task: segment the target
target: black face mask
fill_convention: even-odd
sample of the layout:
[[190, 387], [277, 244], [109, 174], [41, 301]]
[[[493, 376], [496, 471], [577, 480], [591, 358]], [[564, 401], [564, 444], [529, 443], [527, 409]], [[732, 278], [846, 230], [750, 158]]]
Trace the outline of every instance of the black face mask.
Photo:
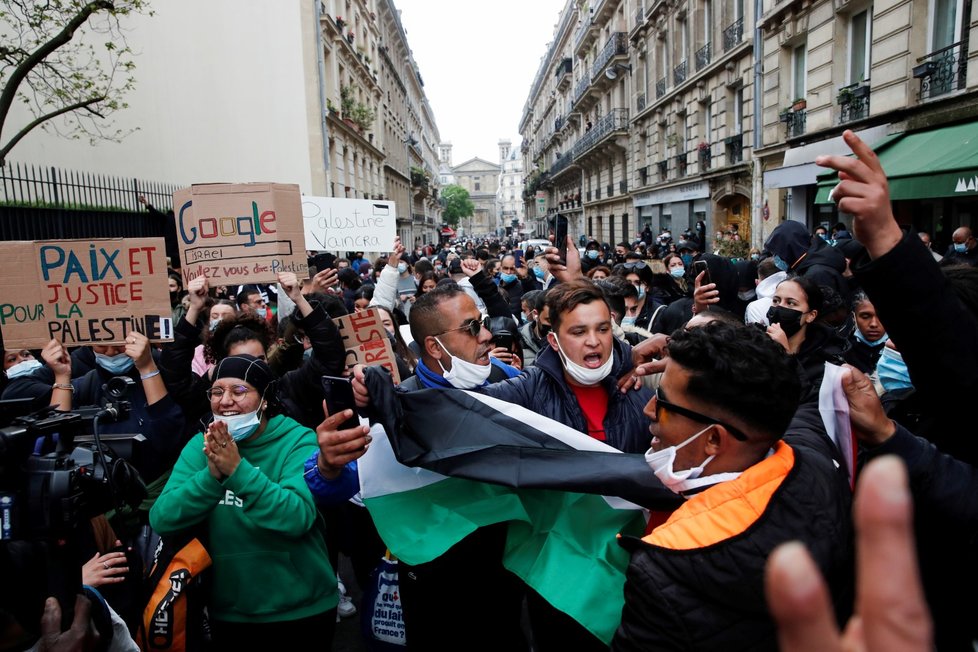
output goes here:
[[548, 334], [551, 330], [551, 326], [544, 324], [538, 320], [536, 329], [540, 339], [542, 340], [546, 338]]
[[181, 298], [179, 291], [171, 291], [169, 292], [170, 302], [171, 306], [176, 306], [180, 302]]
[[804, 313], [803, 312], [782, 306], [771, 306], [766, 314], [768, 321], [772, 324], [778, 324], [789, 339], [800, 330], [802, 326], [801, 319]]

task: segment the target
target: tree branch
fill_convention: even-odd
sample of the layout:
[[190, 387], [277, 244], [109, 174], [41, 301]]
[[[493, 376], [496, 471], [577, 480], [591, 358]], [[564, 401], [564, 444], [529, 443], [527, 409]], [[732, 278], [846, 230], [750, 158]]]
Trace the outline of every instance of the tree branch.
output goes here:
[[[106, 94], [98, 97], [83, 101], [78, 102], [61, 108], [39, 117], [24, 127], [15, 135], [11, 139], [0, 151], [0, 167], [4, 166], [6, 157], [15, 145], [32, 130], [40, 124], [65, 113], [88, 107], [92, 105], [107, 99]], [[88, 109], [97, 116], [103, 117], [96, 111]]]
[[[88, 19], [93, 13], [103, 10], [111, 10], [115, 8], [113, 0], [94, 0], [83, 7], [64, 27], [59, 33], [41, 45], [13, 70], [4, 87], [3, 91], [0, 95], [0, 131], [1, 131], [14, 101], [17, 90], [30, 71], [48, 56], [59, 48], [71, 41], [75, 33]], [[9, 149], [0, 150], [0, 161], [4, 158]], [[14, 143], [25, 135], [22, 130], [15, 138]], [[68, 111], [59, 110], [48, 117], [53, 117]], [[39, 122], [35, 120], [30, 128], [36, 127]]]

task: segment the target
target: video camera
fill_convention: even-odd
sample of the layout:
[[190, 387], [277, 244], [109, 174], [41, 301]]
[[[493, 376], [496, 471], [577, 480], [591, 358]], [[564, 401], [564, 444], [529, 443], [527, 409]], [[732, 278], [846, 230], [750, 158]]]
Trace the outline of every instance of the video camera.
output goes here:
[[6, 427], [0, 428], [0, 574], [5, 578], [0, 593], [0, 606], [16, 616], [21, 625], [29, 628], [38, 624], [45, 597], [57, 597], [64, 613], [63, 622], [71, 623], [71, 608], [81, 585], [80, 537], [86, 532], [81, 526], [92, 517], [123, 506], [136, 507], [147, 495], [145, 484], [130, 462], [145, 439], [142, 435], [100, 436], [99, 423], [127, 420], [131, 404], [125, 400], [133, 380], [127, 377], [113, 377], [104, 386], [106, 401], [104, 405], [84, 407], [68, 411], [46, 408], [29, 415], [16, 417]]

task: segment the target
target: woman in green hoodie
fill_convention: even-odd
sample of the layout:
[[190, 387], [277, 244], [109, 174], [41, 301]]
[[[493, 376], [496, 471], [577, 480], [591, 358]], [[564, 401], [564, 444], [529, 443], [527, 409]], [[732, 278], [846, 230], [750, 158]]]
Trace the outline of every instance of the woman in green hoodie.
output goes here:
[[269, 400], [275, 395], [271, 370], [264, 361], [249, 355], [234, 355], [220, 361], [214, 371], [212, 387], [207, 391], [214, 420], [186, 445], [149, 517], [154, 528], [163, 535], [176, 533], [201, 523], [207, 527], [207, 547], [213, 561], [213, 582], [210, 611], [213, 639], [218, 650], [262, 649], [269, 645], [314, 641], [329, 650], [335, 625], [335, 610], [338, 602], [337, 581], [329, 562], [325, 543], [316, 525], [317, 511], [303, 477], [303, 464], [318, 448], [316, 434], [285, 415], [270, 416]]

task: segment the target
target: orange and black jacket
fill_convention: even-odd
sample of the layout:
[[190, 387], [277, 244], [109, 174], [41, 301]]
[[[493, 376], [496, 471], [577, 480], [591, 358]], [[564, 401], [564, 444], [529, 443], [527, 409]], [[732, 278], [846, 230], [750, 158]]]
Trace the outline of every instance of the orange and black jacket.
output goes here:
[[848, 617], [852, 601], [852, 562], [851, 493], [847, 483], [824, 451], [807, 447], [803, 441], [777, 442], [773, 454], [746, 470], [738, 479], [717, 484], [691, 497], [664, 523], [642, 539], [622, 538], [621, 544], [633, 552], [627, 573], [622, 621], [613, 642], [613, 650], [777, 650], [776, 630], [766, 605], [763, 582], [765, 561], [776, 545], [795, 539], [805, 543], [828, 582], [840, 619]]

